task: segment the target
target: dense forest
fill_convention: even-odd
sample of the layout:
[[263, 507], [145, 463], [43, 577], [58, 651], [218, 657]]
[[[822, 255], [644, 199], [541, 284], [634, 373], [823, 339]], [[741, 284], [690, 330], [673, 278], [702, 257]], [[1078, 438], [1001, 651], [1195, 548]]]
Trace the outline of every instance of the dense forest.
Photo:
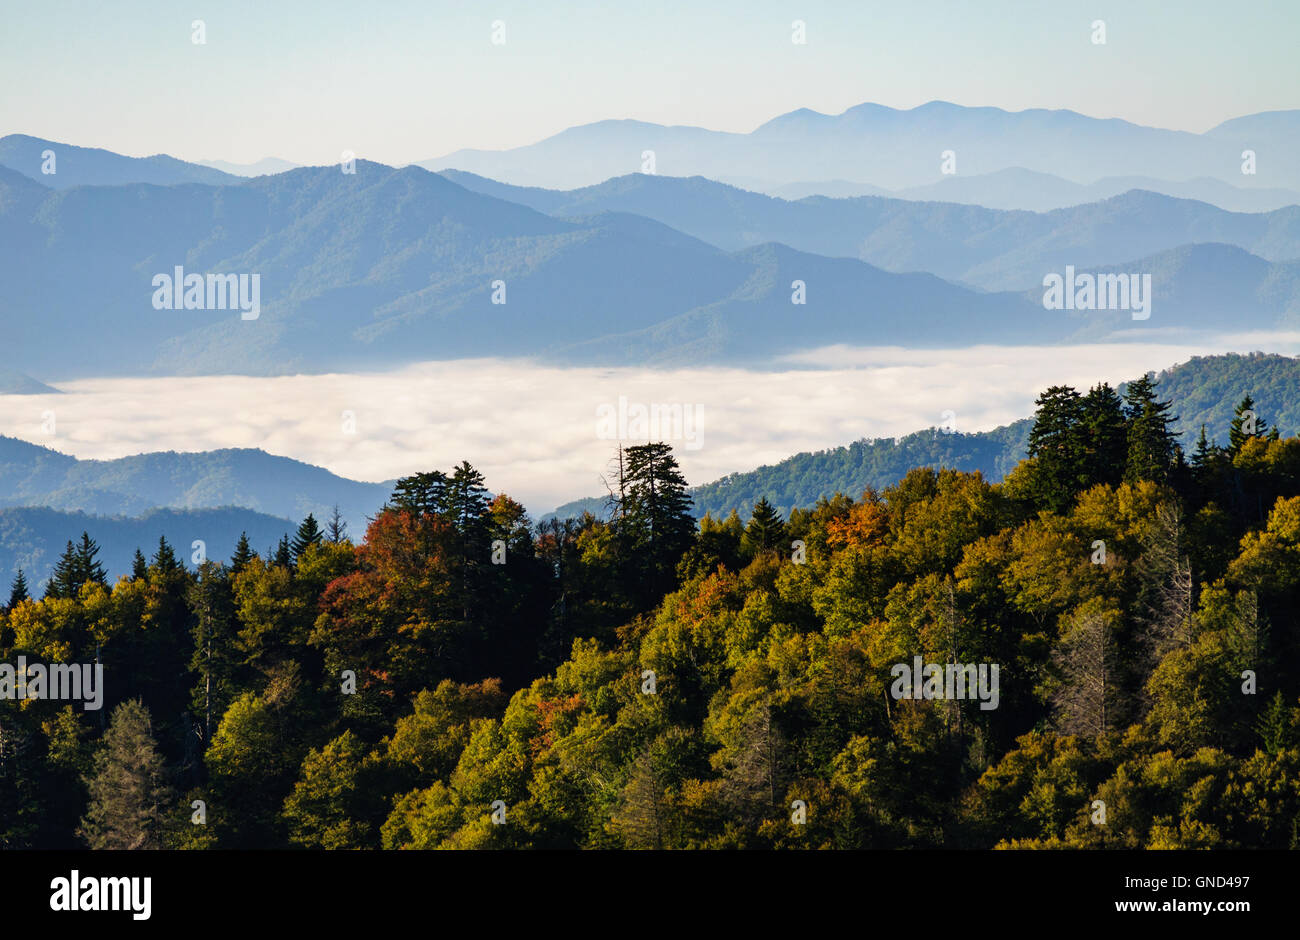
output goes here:
[[[1123, 389], [1052, 387], [1039, 396], [1025, 458], [998, 484], [975, 472], [914, 468], [895, 484], [784, 513], [761, 499], [746, 512], [696, 520], [671, 448], [659, 442], [620, 448], [614, 458], [610, 516], [533, 522], [468, 464], [403, 478], [360, 538], [309, 515], [293, 538], [260, 555], [245, 540], [231, 559], [187, 568], [165, 540], [110, 586], [89, 537], [70, 543], [43, 598], [16, 582], [0, 619], [0, 662], [102, 663], [104, 708], [31, 697], [0, 701], [0, 844], [4, 847], [336, 848], [1300, 847], [1300, 438], [1280, 436], [1244, 397], [1226, 428], [1202, 428], [1182, 441], [1156, 381], [1142, 377]], [[924, 662], [998, 665], [997, 708], [971, 698], [898, 696], [896, 666]]]

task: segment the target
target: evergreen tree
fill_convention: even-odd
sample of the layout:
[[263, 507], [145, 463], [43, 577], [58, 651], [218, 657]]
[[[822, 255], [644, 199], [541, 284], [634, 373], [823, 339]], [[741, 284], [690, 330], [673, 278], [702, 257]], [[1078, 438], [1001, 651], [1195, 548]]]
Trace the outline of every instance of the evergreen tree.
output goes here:
[[779, 512], [763, 496], [753, 507], [750, 521], [743, 536], [742, 544], [747, 554], [752, 557], [767, 552], [777, 550], [781, 547], [785, 536], [785, 526]]
[[1191, 463], [1194, 468], [1200, 470], [1208, 466], [1213, 460], [1217, 448], [1209, 442], [1206, 431], [1206, 427], [1203, 422], [1200, 427], [1195, 450], [1192, 456]]
[[1256, 413], [1253, 399], [1248, 393], [1235, 408], [1229, 431], [1229, 453], [1233, 455], [1239, 452], [1246, 440], [1252, 437], [1277, 439], [1276, 428], [1270, 433], [1265, 421]]
[[325, 538], [313, 516], [310, 512], [300, 525], [291, 546], [292, 555], [295, 563], [299, 560], [310, 546], [319, 546]]
[[30, 598], [27, 582], [23, 571], [19, 569], [15, 578], [12, 583], [10, 596], [8, 602], [5, 607], [6, 612], [14, 609], [19, 603]]
[[231, 560], [231, 576], [241, 573], [250, 561], [256, 556], [252, 550], [246, 532], [242, 532]]
[[182, 565], [178, 560], [172, 548], [164, 536], [160, 536], [158, 549], [154, 556], [152, 566], [161, 574], [165, 575], [174, 573], [182, 569]]
[[1072, 505], [1075, 496], [1087, 481], [1085, 433], [1081, 423], [1083, 412], [1082, 400], [1077, 391], [1069, 386], [1052, 386], [1036, 399], [1035, 421], [1027, 440], [1027, 453], [1034, 461], [1032, 492], [1038, 504], [1060, 512]]
[[1144, 376], [1127, 384], [1125, 392], [1125, 415], [1127, 423], [1127, 455], [1124, 478], [1129, 482], [1146, 480], [1162, 483], [1168, 480], [1172, 469], [1178, 462], [1180, 454], [1171, 425], [1178, 419], [1169, 414], [1170, 403], [1159, 401], [1156, 396], [1157, 382], [1149, 376]]
[[476, 613], [480, 608], [482, 571], [489, 562], [490, 543], [489, 526], [489, 496], [483, 475], [467, 462], [461, 462], [445, 485], [445, 514], [456, 533], [455, 565], [459, 572], [458, 584], [454, 588], [461, 611], [461, 617], [468, 625], [476, 620]]
[[694, 540], [696, 524], [690, 510], [691, 500], [684, 480], [669, 444], [658, 442], [624, 448], [623, 477], [619, 484], [623, 495], [618, 522], [619, 537], [627, 549], [626, 557], [632, 560], [634, 578], [640, 575], [640, 585], [650, 593], [646, 597], [657, 598], [672, 588], [677, 563]]
[[483, 475], [467, 462], [463, 462], [454, 469], [445, 491], [446, 515], [463, 538], [472, 534], [478, 526], [485, 525], [489, 502], [489, 495]]
[[287, 534], [282, 537], [273, 554], [273, 565], [291, 569], [293, 560], [289, 538]]
[[1087, 488], [1097, 484], [1117, 485], [1122, 481], [1127, 447], [1127, 438], [1122, 398], [1106, 382], [1093, 387], [1080, 402], [1080, 419], [1084, 451], [1082, 457], [1083, 487]]
[[64, 552], [57, 563], [47, 584], [45, 597], [67, 599], [75, 597], [80, 588], [79, 573], [78, 552], [72, 541], [68, 539]]
[[148, 564], [146, 559], [141, 550], [137, 547], [134, 553], [132, 569], [132, 580], [139, 580], [146, 579], [148, 575]]
[[441, 515], [446, 512], [446, 493], [448, 482], [446, 475], [438, 471], [430, 471], [402, 478], [397, 481], [394, 490], [386, 507], [403, 511], [410, 511], [420, 515], [428, 514]]
[[106, 575], [103, 567], [97, 560], [99, 545], [84, 531], [79, 545], [68, 541], [64, 552], [56, 566], [44, 596], [68, 599], [77, 597], [83, 585], [92, 581], [101, 584], [106, 584]]
[[172, 799], [162, 759], [152, 733], [149, 712], [138, 699], [123, 703], [116, 708], [101, 745], [94, 758], [92, 771], [84, 778], [90, 800], [78, 834], [91, 849], [157, 849], [163, 847], [163, 830]]
[[77, 549], [77, 561], [78, 573], [82, 584], [93, 582], [106, 585], [106, 572], [102, 565], [97, 559], [100, 550], [98, 544], [83, 531], [81, 542]]

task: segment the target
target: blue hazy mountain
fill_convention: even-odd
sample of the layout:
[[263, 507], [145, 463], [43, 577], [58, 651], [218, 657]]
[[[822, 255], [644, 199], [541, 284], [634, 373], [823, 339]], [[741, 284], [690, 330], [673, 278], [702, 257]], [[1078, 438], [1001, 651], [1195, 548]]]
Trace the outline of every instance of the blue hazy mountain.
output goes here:
[[[413, 361], [474, 356], [533, 356], [564, 364], [756, 362], [829, 343], [938, 347], [972, 343], [1065, 342], [1079, 335], [1096, 336], [1100, 320], [1046, 313], [1034, 295], [1047, 272], [1131, 263], [1191, 243], [1230, 243], [1269, 262], [1300, 257], [1300, 206], [1261, 214], [1228, 213], [1206, 204], [1136, 191], [1098, 203], [1041, 214], [879, 198], [781, 200], [707, 181], [634, 174], [570, 193], [511, 189], [459, 176], [490, 191], [480, 193], [427, 170], [357, 162], [355, 175], [331, 167], [303, 168], [223, 186], [134, 184], [53, 190], [12, 170], [0, 167], [0, 319], [7, 331], [1, 365], [49, 380], [111, 374], [276, 374], [383, 368]], [[154, 278], [178, 267], [189, 273], [258, 275], [260, 315], [245, 321], [237, 309], [154, 309]], [[1232, 329], [1275, 329], [1291, 311], [1288, 274], [1275, 291], [1254, 291], [1249, 306], [1221, 311], [1221, 324]], [[1138, 330], [1180, 326], [1178, 307], [1161, 301], [1161, 315]], [[1227, 279], [1217, 288], [1224, 297], [1242, 296], [1244, 286]], [[1167, 285], [1169, 296], [1196, 300], [1194, 292]], [[76, 336], [75, 343], [51, 343], [59, 335]]]
[[193, 453], [157, 452], [110, 460], [83, 460], [34, 444], [0, 435], [0, 508], [37, 506], [109, 516], [134, 515], [157, 508], [184, 510], [233, 506], [298, 521], [310, 513], [325, 521], [336, 504], [354, 536], [364, 533], [366, 517], [374, 514], [392, 491], [392, 484], [352, 481], [298, 460], [270, 455], [257, 449], [226, 449]]
[[[677, 334], [683, 322], [728, 321], [780, 327], [781, 345], [766, 349], [740, 348], [714, 343], [707, 358], [717, 360], [760, 352], [766, 355], [824, 339], [932, 344], [941, 340], [916, 324], [945, 317], [946, 337], [1009, 341], [1036, 318], [1031, 304], [1015, 294], [993, 297], [923, 276], [892, 274], [853, 259], [823, 259], [776, 247], [732, 253], [641, 216], [613, 211], [564, 220], [472, 191], [419, 168], [394, 169], [361, 161], [354, 176], [335, 167], [305, 168], [229, 186], [109, 186], [50, 191], [10, 171], [0, 171], [0, 268], [7, 286], [0, 303], [14, 361], [51, 379], [86, 373], [275, 373], [383, 366], [406, 361], [476, 355], [550, 355], [568, 361], [596, 361], [612, 343], [600, 341], [668, 325]], [[155, 310], [152, 279], [181, 263], [190, 272], [256, 272], [261, 284], [261, 317], [245, 322], [232, 310]], [[617, 362], [676, 354], [635, 344], [608, 351]], [[798, 255], [810, 290], [804, 310], [791, 305], [792, 282], [800, 277]], [[507, 303], [493, 304], [493, 281], [504, 282]], [[50, 344], [50, 335], [77, 335], [76, 344]], [[1054, 331], [1046, 320], [1035, 335], [1048, 340]]]
[[198, 161], [198, 165], [215, 169], [232, 176], [248, 178], [279, 173], [297, 168], [301, 165], [278, 158], [270, 157], [248, 164], [231, 163], [227, 161], [215, 160]]
[[1300, 258], [1300, 205], [1263, 213], [1231, 213], [1208, 204], [1136, 190], [1095, 203], [1042, 213], [868, 196], [836, 199], [814, 196], [790, 202], [699, 177], [683, 178], [630, 174], [569, 192], [514, 186], [455, 170], [443, 173], [464, 187], [560, 217], [614, 210], [639, 214], [730, 251], [772, 241], [807, 252], [834, 257], [854, 257], [889, 271], [924, 271], [987, 290], [1010, 290], [1040, 285], [1044, 274], [1070, 264], [1081, 270], [1088, 266], [1125, 262], [1189, 243], [1229, 242], [1270, 261]]
[[766, 185], [762, 182], [729, 177], [721, 181], [792, 201], [815, 195], [837, 198], [871, 195], [916, 201], [950, 202], [989, 208], [1041, 212], [1107, 199], [1135, 189], [1204, 202], [1234, 212], [1266, 212], [1300, 203], [1300, 192], [1291, 189], [1243, 187], [1207, 177], [1174, 182], [1149, 176], [1110, 177], [1083, 184], [1050, 174], [1014, 167], [986, 174], [945, 176], [936, 183], [890, 191], [867, 184], [841, 180]]
[[0, 395], [25, 395], [58, 394], [59, 390], [43, 383], [23, 373], [10, 369], [0, 368]]
[[[1136, 324], [1127, 310], [1060, 311], [1078, 330], [1071, 335], [1077, 341], [1113, 339], [1122, 335], [1140, 335], [1134, 328], [1171, 329], [1186, 338], [1193, 332], [1217, 333], [1273, 318], [1276, 329], [1300, 330], [1300, 261], [1269, 262], [1234, 245], [1209, 243], [1182, 246], [1119, 265], [1100, 265], [1090, 270], [1096, 274], [1151, 274], [1154, 303], [1151, 319]], [[1040, 288], [1026, 292], [1026, 300], [1041, 299], [1044, 291]]]
[[248, 535], [251, 547], [264, 556], [288, 533], [291, 537], [299, 523], [245, 509], [227, 507], [186, 511], [159, 509], [133, 517], [111, 517], [46, 508], [0, 508], [0, 587], [7, 601], [9, 585], [19, 569], [23, 570], [33, 593], [38, 597], [69, 540], [77, 542], [84, 530], [100, 545], [99, 561], [104, 565], [110, 585], [131, 569], [133, 555], [137, 547], [150, 559], [158, 547], [160, 537], [166, 537], [181, 562], [193, 570], [194, 541], [204, 541], [205, 555], [215, 561], [226, 561], [233, 553], [242, 532]]
[[[664, 175], [752, 179], [775, 185], [810, 180], [861, 180], [891, 190], [937, 182], [942, 179], [942, 154], [953, 151], [957, 175], [980, 175], [1016, 167], [1082, 182], [1113, 176], [1149, 175], [1156, 166], [1162, 178], [1179, 180], [1210, 177], [1242, 186], [1300, 189], [1300, 161], [1287, 158], [1300, 150], [1300, 110], [1241, 116], [1201, 134], [1147, 127], [1116, 119], [1098, 119], [1067, 110], [1032, 109], [1018, 112], [933, 101], [906, 111], [866, 102], [833, 116], [803, 108], [777, 117], [746, 134], [624, 120], [608, 120], [571, 128], [530, 145], [502, 151], [460, 150], [419, 164], [433, 170], [454, 168], [521, 185], [570, 189], [643, 169], [646, 151], [653, 151], [656, 171]], [[1242, 175], [1242, 153], [1247, 148], [1257, 153], [1255, 175]]]
[[1077, 183], [1052, 175], [1016, 167], [976, 176], [948, 176], [935, 183], [880, 195], [922, 201], [952, 202], [1002, 209], [1017, 209], [1041, 212], [1109, 199], [1132, 190], [1144, 190], [1181, 199], [1201, 201], [1232, 212], [1267, 212], [1288, 206], [1300, 205], [1300, 192], [1287, 189], [1250, 188], [1234, 185], [1209, 177], [1178, 181], [1171, 181], [1148, 176], [1107, 177], [1088, 184]]
[[[217, 185], [238, 181], [237, 177], [213, 167], [186, 162], [166, 155], [157, 155], [141, 158], [125, 156], [104, 149], [79, 147], [20, 134], [12, 134], [0, 138], [0, 165], [8, 167], [51, 188], [63, 189], [75, 186], [138, 183], [165, 185], [196, 182]], [[53, 161], [46, 160], [46, 153], [53, 153]], [[47, 174], [46, 167], [55, 171]]]

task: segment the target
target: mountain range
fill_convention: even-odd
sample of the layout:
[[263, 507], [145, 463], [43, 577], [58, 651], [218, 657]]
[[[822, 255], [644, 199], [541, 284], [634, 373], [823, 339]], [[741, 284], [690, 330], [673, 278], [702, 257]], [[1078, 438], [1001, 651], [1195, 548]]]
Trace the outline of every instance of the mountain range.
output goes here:
[[98, 148], [87, 148], [20, 134], [11, 134], [0, 138], [0, 165], [9, 167], [51, 188], [62, 189], [87, 185], [115, 185], [127, 183], [147, 183], [162, 185], [196, 182], [217, 185], [239, 181], [236, 176], [212, 167], [188, 162], [166, 155], [131, 157]]
[[0, 508], [37, 506], [108, 516], [134, 516], [155, 508], [186, 510], [235, 506], [298, 523], [310, 512], [323, 524], [336, 505], [356, 537], [364, 533], [367, 516], [373, 515], [392, 492], [392, 483], [369, 483], [349, 480], [309, 464], [254, 449], [226, 449], [193, 453], [157, 452], [110, 460], [83, 460], [15, 438], [0, 436]]
[[[1109, 264], [1128, 271], [1140, 262], [1172, 279], [1157, 283], [1156, 315], [1139, 327], [1125, 321], [1125, 334], [1176, 328], [1276, 329], [1296, 310], [1296, 270], [1283, 262], [1300, 256], [1300, 206], [1257, 214], [1229, 213], [1210, 205], [1137, 191], [1085, 206], [1039, 214], [879, 198], [781, 200], [708, 181], [633, 174], [576, 192], [521, 190], [484, 179], [358, 161], [354, 175], [333, 167], [299, 169], [231, 184], [127, 184], [51, 189], [0, 166], [0, 317], [10, 330], [3, 366], [49, 381], [96, 374], [278, 374], [383, 368], [413, 361], [476, 356], [538, 356], [560, 364], [657, 364], [752, 363], [832, 343], [926, 347], [975, 343], [1048, 343], [1103, 336], [1116, 319], [1042, 310], [1040, 283], [1045, 273]], [[244, 320], [239, 310], [156, 310], [154, 280], [181, 267], [186, 273], [256, 273], [261, 296], [257, 318]], [[1158, 256], [1193, 243], [1223, 243], [1200, 249], [1226, 274], [1216, 293], [1227, 306], [1216, 314], [1178, 306], [1202, 301], [1188, 264]], [[76, 335], [76, 344], [49, 343], [50, 335]], [[792, 303], [798, 282], [804, 282], [802, 307]]]
[[[607, 120], [571, 128], [530, 145], [499, 151], [463, 149], [418, 164], [433, 170], [455, 168], [520, 185], [570, 189], [644, 169], [648, 151], [653, 152], [655, 172], [673, 176], [747, 179], [762, 187], [816, 180], [865, 180], [890, 190], [940, 182], [945, 153], [952, 152], [954, 175], [981, 175], [1016, 167], [1080, 182], [1101, 177], [1150, 176], [1155, 167], [1165, 179], [1181, 180], [1210, 177], [1243, 186], [1300, 189], [1300, 165], [1291, 157], [1300, 145], [1300, 110], [1265, 112], [1231, 119], [1201, 134], [1142, 126], [1118, 119], [1099, 119], [1067, 110], [1031, 109], [1017, 112], [934, 101], [905, 111], [867, 102], [833, 116], [803, 108], [774, 118], [748, 133], [731, 133], [686, 126], [668, 126], [632, 120]], [[1244, 151], [1255, 152], [1255, 174], [1242, 173]]]
[[1085, 185], [1050, 174], [1012, 167], [987, 174], [943, 177], [939, 182], [896, 190], [888, 190], [865, 183], [837, 180], [772, 185], [758, 180], [724, 176], [720, 181], [742, 188], [793, 201], [816, 195], [838, 198], [871, 195], [910, 200], [944, 202], [982, 206], [987, 208], [1043, 212], [1107, 199], [1137, 189], [1208, 203], [1233, 212], [1265, 212], [1300, 203], [1300, 192], [1288, 189], [1246, 188], [1208, 177], [1173, 182], [1150, 176], [1106, 177]]
[[819, 255], [856, 258], [890, 271], [924, 271], [983, 290], [1015, 290], [1039, 285], [1044, 274], [1072, 263], [1076, 268], [1125, 262], [1191, 243], [1229, 243], [1273, 262], [1300, 258], [1300, 205], [1263, 213], [1231, 213], [1208, 204], [1137, 190], [1087, 205], [1039, 213], [875, 197], [809, 197], [793, 202], [743, 190], [700, 177], [683, 179], [633, 173], [570, 192], [513, 186], [458, 171], [443, 174], [468, 189], [563, 217], [613, 211], [640, 214], [729, 251], [771, 241]]

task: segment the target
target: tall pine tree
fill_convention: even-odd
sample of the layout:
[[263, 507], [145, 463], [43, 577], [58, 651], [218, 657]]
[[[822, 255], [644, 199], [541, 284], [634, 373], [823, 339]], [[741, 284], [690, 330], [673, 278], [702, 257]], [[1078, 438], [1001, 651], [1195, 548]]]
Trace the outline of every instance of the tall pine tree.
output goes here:
[[295, 564], [311, 546], [319, 546], [325, 538], [313, 516], [310, 512], [300, 525], [290, 546]]
[[19, 569], [15, 578], [11, 586], [11, 590], [8, 602], [5, 606], [5, 612], [13, 610], [19, 603], [30, 598], [27, 582], [23, 570]]
[[780, 514], [763, 496], [753, 507], [750, 520], [742, 538], [742, 546], [746, 554], [752, 557], [765, 553], [778, 550], [784, 540], [785, 526]]
[[83, 585], [90, 582], [106, 584], [106, 577], [104, 569], [97, 559], [100, 546], [84, 531], [79, 545], [68, 541], [64, 552], [57, 563], [46, 590], [46, 597], [69, 599], [77, 597]]
[[1127, 436], [1122, 399], [1106, 382], [1093, 387], [1080, 401], [1080, 419], [1083, 446], [1082, 467], [1084, 488], [1100, 484], [1116, 485], [1122, 481], [1127, 448]]
[[1128, 383], [1125, 392], [1125, 415], [1127, 423], [1127, 451], [1125, 478], [1127, 482], [1150, 481], [1165, 483], [1181, 455], [1176, 440], [1177, 435], [1170, 427], [1177, 418], [1169, 414], [1170, 403], [1159, 401], [1156, 395], [1157, 382], [1148, 375]]
[[630, 563], [631, 583], [640, 585], [644, 590], [643, 601], [660, 597], [673, 587], [677, 563], [694, 540], [696, 525], [685, 480], [680, 471], [670, 445], [658, 442], [624, 448], [620, 491], [623, 495], [619, 508], [617, 531]]
[[241, 573], [248, 564], [256, 555], [251, 548], [246, 532], [242, 532], [231, 560], [231, 576]]
[[160, 536], [158, 549], [154, 556], [152, 565], [160, 574], [168, 575], [181, 570], [182, 566], [178, 560], [171, 546], [164, 536]]
[[1037, 504], [1056, 511], [1063, 511], [1073, 504], [1076, 495], [1087, 481], [1085, 432], [1081, 423], [1083, 409], [1081, 396], [1070, 386], [1051, 386], [1036, 399], [1035, 420], [1027, 441], [1028, 454], [1034, 461], [1031, 490]]

